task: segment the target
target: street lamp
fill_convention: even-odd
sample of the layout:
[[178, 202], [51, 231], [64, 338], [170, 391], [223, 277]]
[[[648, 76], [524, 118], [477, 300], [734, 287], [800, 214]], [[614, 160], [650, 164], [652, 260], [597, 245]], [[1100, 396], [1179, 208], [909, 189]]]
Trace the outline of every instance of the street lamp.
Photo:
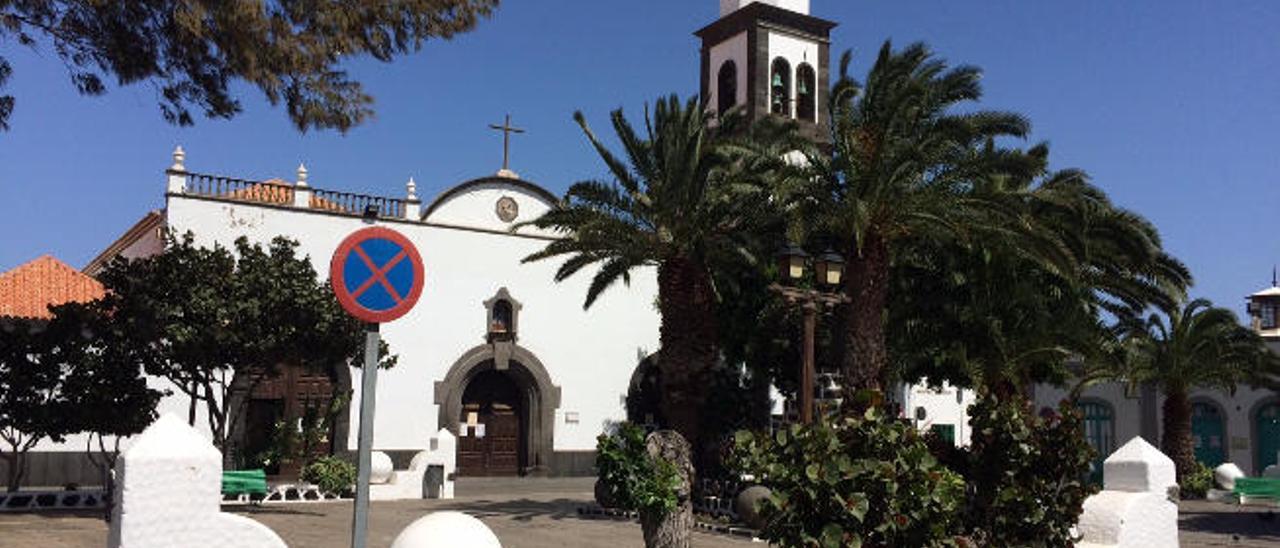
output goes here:
[[796, 287], [804, 278], [809, 255], [793, 243], [788, 243], [779, 253], [780, 276], [788, 286], [775, 283], [769, 287], [783, 296], [789, 304], [798, 305], [803, 312], [804, 326], [803, 356], [800, 392], [800, 419], [802, 424], [809, 424], [813, 422], [815, 359], [814, 352], [817, 314], [820, 306], [825, 310], [838, 304], [848, 302], [848, 298], [838, 291], [843, 276], [844, 259], [830, 248], [814, 260], [814, 269], [818, 286], [837, 290], [833, 292]]
[[780, 251], [778, 256], [780, 268], [779, 272], [786, 284], [795, 284], [804, 278], [806, 263], [810, 256], [802, 249], [793, 243], [788, 242]]
[[831, 288], [838, 288], [842, 280], [844, 265], [844, 259], [832, 249], [828, 248], [823, 254], [819, 256], [815, 262], [815, 272], [819, 284]]

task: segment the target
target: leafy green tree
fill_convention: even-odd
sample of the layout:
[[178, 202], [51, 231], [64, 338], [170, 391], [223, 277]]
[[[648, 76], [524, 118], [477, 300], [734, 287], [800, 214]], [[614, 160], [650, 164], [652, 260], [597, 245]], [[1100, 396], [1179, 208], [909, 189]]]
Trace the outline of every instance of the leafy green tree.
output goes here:
[[6, 322], [0, 332], [0, 438], [7, 446], [2, 455], [8, 466], [7, 489], [12, 492], [18, 489], [25, 474], [25, 456], [42, 438], [60, 442], [69, 434], [86, 433], [90, 444], [98, 442], [99, 452], [86, 447], [91, 457], [98, 455], [106, 458], [102, 465], [110, 465], [118, 448], [107, 449], [105, 438], [128, 436], [140, 432], [153, 420], [155, 407], [162, 393], [147, 387], [139, 365], [117, 349], [125, 348], [110, 344], [112, 333], [102, 329], [91, 304], [72, 304], [51, 307], [51, 320]]
[[7, 464], [7, 491], [17, 491], [25, 474], [26, 455], [39, 441], [46, 438], [61, 441], [70, 428], [67, 418], [67, 404], [62, 392], [64, 376], [61, 364], [57, 363], [59, 346], [52, 344], [53, 339], [44, 325], [25, 321], [6, 321], [0, 331], [0, 440], [6, 445], [0, 455]]
[[[497, 7], [499, 0], [416, 0], [393, 2], [313, 2], [297, 0], [230, 2], [219, 0], [124, 0], [102, 1], [48, 0], [0, 0], [0, 41], [52, 50], [68, 69], [74, 85], [82, 95], [103, 95], [111, 79], [121, 86], [145, 82], [155, 87], [164, 119], [177, 125], [192, 125], [195, 110], [210, 118], [231, 118], [243, 109], [233, 89], [238, 82], [258, 88], [273, 106], [282, 102], [298, 130], [334, 128], [343, 132], [372, 116], [372, 97], [340, 67], [344, 60], [367, 56], [385, 62], [420, 49], [427, 38], [447, 38], [468, 31]], [[0, 129], [5, 129], [16, 99], [0, 95]], [[0, 87], [11, 77], [12, 66], [0, 56]]]
[[998, 137], [1024, 137], [1030, 128], [1023, 116], [1007, 112], [981, 111], [957, 112], [957, 106], [980, 99], [979, 70], [967, 65], [951, 69], [920, 43], [895, 52], [886, 41], [863, 87], [848, 75], [850, 55], [846, 53], [841, 62], [841, 76], [832, 91], [832, 152], [810, 151], [813, 179], [798, 178], [784, 193], [818, 231], [830, 234], [841, 246], [848, 261], [845, 290], [853, 302], [844, 309], [846, 327], [842, 368], [846, 382], [853, 388], [880, 389], [888, 360], [885, 329], [892, 263], [908, 239], [943, 241], [974, 235], [982, 225], [1005, 221], [989, 211], [1000, 204], [966, 192], [977, 178], [996, 169], [1015, 169], [993, 163], [991, 154], [983, 154], [985, 144]]
[[[724, 118], [712, 128], [704, 108], [695, 98], [683, 103], [675, 96], [660, 99], [644, 116], [646, 135], [640, 135], [619, 109], [610, 118], [625, 155], [614, 155], [593, 133], [580, 112], [574, 116], [607, 167], [612, 180], [588, 180], [573, 184], [561, 205], [527, 224], [561, 232], [563, 236], [524, 260], [528, 262], [567, 255], [554, 278], [560, 282], [590, 265], [597, 265], [583, 305], [590, 308], [603, 291], [620, 280], [627, 284], [634, 269], [657, 267], [661, 351], [657, 357], [662, 386], [661, 405], [663, 417], [695, 447], [703, 446], [702, 417], [711, 368], [720, 360], [713, 265], [752, 259], [749, 241], [758, 216], [770, 214], [764, 185], [740, 173], [760, 173], [767, 157], [754, 155], [744, 141], [730, 138], [739, 128], [737, 115]], [[753, 169], [729, 170], [734, 165]]]
[[[212, 247], [198, 247], [191, 232], [179, 239], [171, 237], [163, 253], [142, 259], [112, 261], [100, 277], [109, 292], [102, 305], [109, 311], [112, 327], [125, 335], [149, 374], [164, 377], [191, 400], [188, 420], [194, 425], [199, 407], [204, 409], [215, 446], [222, 448], [229, 463], [235, 456], [227, 443], [238, 438], [235, 429], [247, 407], [247, 398], [232, 398], [232, 393], [249, 394], [258, 383], [277, 374], [281, 366], [290, 365], [327, 373], [356, 362], [363, 346], [363, 326], [340, 308], [327, 283], [320, 282], [308, 258], [297, 256], [297, 243], [279, 236], [265, 248], [242, 237], [235, 242], [235, 252], [216, 244]], [[390, 367], [395, 361], [383, 346], [383, 367]]]
[[1197, 469], [1191, 432], [1191, 406], [1188, 393], [1195, 387], [1212, 388], [1233, 392], [1238, 384], [1273, 375], [1280, 370], [1280, 360], [1268, 350], [1257, 334], [1239, 323], [1234, 313], [1227, 309], [1214, 307], [1208, 300], [1196, 299], [1179, 308], [1172, 308], [1150, 315], [1143, 321], [1134, 325], [1129, 334], [1134, 340], [1132, 360], [1127, 376], [1131, 382], [1154, 382], [1161, 388], [1164, 395], [1162, 449], [1176, 464], [1179, 480], [1195, 473]]
[[121, 439], [141, 432], [155, 420], [157, 405], [164, 392], [149, 387], [135, 350], [129, 343], [128, 335], [118, 330], [109, 314], [96, 301], [89, 303], [71, 303], [52, 308], [55, 316], [54, 324], [65, 331], [59, 338], [74, 355], [63, 386], [66, 405], [64, 418], [70, 422], [68, 431], [86, 434], [86, 454], [97, 465], [109, 490], [112, 486], [111, 471], [119, 454]]

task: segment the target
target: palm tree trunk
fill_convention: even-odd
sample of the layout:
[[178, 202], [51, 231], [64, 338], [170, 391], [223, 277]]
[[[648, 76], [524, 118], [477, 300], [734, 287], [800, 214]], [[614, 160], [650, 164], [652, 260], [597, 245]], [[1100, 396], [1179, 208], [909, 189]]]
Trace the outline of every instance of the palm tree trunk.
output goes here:
[[1163, 405], [1163, 424], [1162, 449], [1175, 464], [1178, 481], [1195, 472], [1196, 464], [1191, 429], [1191, 407], [1185, 387], [1175, 385], [1166, 387], [1166, 398]]
[[705, 446], [701, 424], [701, 414], [710, 380], [709, 372], [718, 358], [717, 327], [714, 311], [714, 296], [707, 271], [703, 266], [687, 258], [673, 258], [660, 263], [658, 275], [660, 311], [661, 315], [660, 336], [661, 351], [658, 362], [661, 374], [661, 410], [670, 428], [680, 433], [694, 447], [695, 465], [703, 453], [700, 449]]
[[675, 511], [663, 514], [648, 511], [640, 512], [640, 519], [644, 541], [646, 548], [689, 548], [694, 522], [692, 505], [686, 501], [679, 505]]
[[864, 242], [860, 254], [856, 248], [849, 253], [848, 273], [845, 290], [851, 299], [848, 310], [847, 332], [845, 339], [846, 346], [842, 364], [842, 374], [849, 390], [881, 390], [883, 377], [887, 364], [884, 318], [887, 302], [889, 274], [889, 254], [885, 242], [877, 236], [871, 236]]

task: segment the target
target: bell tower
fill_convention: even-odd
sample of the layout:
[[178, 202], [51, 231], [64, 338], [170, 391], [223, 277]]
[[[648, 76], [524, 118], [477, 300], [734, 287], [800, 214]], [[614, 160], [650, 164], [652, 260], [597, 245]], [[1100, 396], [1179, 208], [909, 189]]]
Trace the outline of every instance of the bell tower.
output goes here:
[[797, 120], [805, 134], [820, 142], [827, 142], [829, 81], [830, 33], [836, 23], [809, 15], [810, 0], [720, 0], [720, 19], [695, 33], [701, 40], [701, 94], [704, 104], [718, 114], [742, 105], [752, 121], [771, 114]]

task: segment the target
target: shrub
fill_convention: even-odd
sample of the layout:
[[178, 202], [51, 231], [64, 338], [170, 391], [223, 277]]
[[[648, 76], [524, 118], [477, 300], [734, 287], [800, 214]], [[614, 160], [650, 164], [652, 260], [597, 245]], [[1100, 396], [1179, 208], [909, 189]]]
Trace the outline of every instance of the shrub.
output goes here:
[[966, 480], [970, 483], [971, 495], [966, 513], [967, 528], [982, 545], [1003, 546], [1072, 546], [1076, 540], [1071, 531], [1081, 514], [1084, 500], [1097, 489], [1086, 480], [1094, 453], [1084, 436], [1082, 414], [1065, 401], [1058, 412], [1037, 416], [1026, 401], [1017, 397], [1003, 401], [983, 390], [969, 412], [973, 434]]
[[1203, 499], [1207, 495], [1208, 491], [1214, 487], [1214, 470], [1203, 464], [1197, 461], [1195, 472], [1184, 477], [1179, 485], [1179, 491], [1181, 499]]
[[885, 416], [874, 407], [858, 417], [824, 418], [809, 426], [794, 426], [771, 435], [738, 432], [734, 454], [735, 466], [772, 490], [772, 495], [762, 503], [761, 511], [767, 523], [760, 533], [763, 538], [782, 547], [943, 546], [959, 544], [964, 485], [959, 476], [941, 465], [930, 453], [921, 435], [910, 425]]
[[597, 465], [599, 477], [608, 493], [608, 498], [620, 508], [627, 510], [665, 514], [676, 510], [679, 503], [678, 493], [681, 483], [681, 478], [675, 466], [668, 461], [650, 459], [646, 449], [647, 435], [645, 429], [630, 423], [620, 423], [612, 434], [603, 434], [598, 437]]
[[339, 494], [350, 492], [357, 479], [357, 469], [352, 463], [334, 456], [325, 456], [316, 459], [304, 467], [301, 472], [301, 479], [305, 482], [317, 485], [322, 491]]

